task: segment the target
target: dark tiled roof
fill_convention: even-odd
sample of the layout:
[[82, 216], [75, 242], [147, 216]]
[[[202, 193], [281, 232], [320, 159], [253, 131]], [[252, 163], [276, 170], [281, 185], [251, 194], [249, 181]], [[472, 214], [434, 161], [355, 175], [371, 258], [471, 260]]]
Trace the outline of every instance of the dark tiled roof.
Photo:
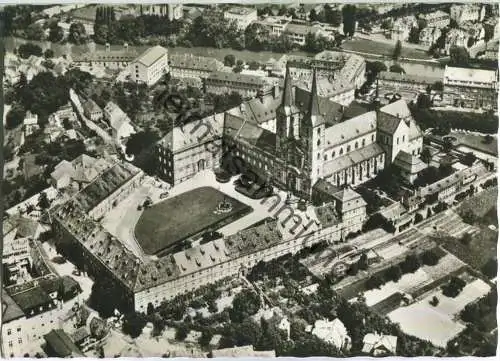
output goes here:
[[39, 287], [34, 287], [25, 291], [10, 295], [15, 302], [25, 313], [39, 307], [45, 306], [53, 303], [53, 302], [49, 295]]
[[83, 356], [83, 355], [67, 334], [61, 329], [51, 330], [47, 335], [43, 336], [50, 348], [57, 354], [53, 356], [61, 357], [78, 356]]
[[4, 324], [8, 322], [26, 316], [22, 310], [11, 297], [3, 288], [1, 292], [2, 308], [2, 321]]

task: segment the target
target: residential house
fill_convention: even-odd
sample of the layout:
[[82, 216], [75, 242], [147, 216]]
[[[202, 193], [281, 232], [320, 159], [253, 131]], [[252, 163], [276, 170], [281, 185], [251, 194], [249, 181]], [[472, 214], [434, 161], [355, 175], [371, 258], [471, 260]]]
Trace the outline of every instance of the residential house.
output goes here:
[[170, 21], [182, 19], [183, 15], [183, 4], [141, 4], [135, 6], [138, 11], [140, 15], [153, 15], [165, 17]]
[[24, 133], [25, 137], [30, 135], [40, 128], [38, 124], [38, 115], [34, 113], [32, 113], [28, 110], [26, 113], [23, 123], [24, 129]]
[[392, 27], [390, 31], [390, 38], [396, 41], [406, 42], [408, 40], [411, 29], [418, 26], [417, 20], [415, 16], [411, 15], [412, 16], [407, 16], [399, 18], [395, 20]]
[[420, 14], [418, 18], [420, 19], [418, 20], [423, 20], [425, 23], [426, 27], [432, 27], [441, 29], [447, 27], [450, 23], [450, 14], [440, 10], [437, 10], [437, 11], [425, 14]]
[[135, 129], [131, 124], [131, 120], [123, 110], [114, 103], [110, 101], [104, 108], [104, 116], [110, 125], [112, 131], [112, 135], [116, 142], [121, 143], [131, 135], [135, 133]]
[[486, 10], [484, 5], [470, 3], [468, 4], [455, 4], [450, 7], [450, 18], [454, 20], [459, 25], [463, 23], [468, 21], [475, 22], [480, 22], [484, 20]]
[[349, 350], [351, 346], [351, 340], [348, 334], [347, 330], [342, 322], [337, 318], [332, 321], [324, 320], [317, 320], [314, 325], [312, 329], [311, 333], [319, 338], [325, 342], [333, 344], [337, 349], [342, 350]]
[[88, 100], [84, 102], [82, 106], [84, 110], [84, 115], [91, 120], [95, 122], [101, 120], [103, 117], [103, 113], [102, 109], [98, 106], [94, 100], [90, 99], [88, 99]]
[[230, 22], [234, 21], [239, 29], [244, 31], [252, 22], [257, 20], [257, 9], [253, 8], [245, 7], [234, 7], [232, 6], [224, 12], [224, 19]]
[[374, 356], [383, 356], [396, 355], [397, 345], [397, 336], [373, 333], [369, 333], [364, 336], [363, 341], [363, 345], [362, 352], [369, 355]]
[[68, 187], [71, 185], [76, 190], [78, 190], [89, 184], [93, 180], [111, 165], [107, 161], [101, 158], [94, 158], [84, 154], [83, 154], [71, 161], [62, 160], [59, 164], [56, 165], [54, 170], [51, 174], [51, 184], [57, 189], [63, 189]]
[[484, 58], [491, 60], [496, 60], [498, 59], [499, 51], [499, 40], [495, 40], [487, 43], [484, 55]]
[[427, 47], [431, 47], [438, 39], [441, 35], [441, 29], [437, 27], [425, 27], [420, 31], [419, 38], [419, 44], [420, 44]]

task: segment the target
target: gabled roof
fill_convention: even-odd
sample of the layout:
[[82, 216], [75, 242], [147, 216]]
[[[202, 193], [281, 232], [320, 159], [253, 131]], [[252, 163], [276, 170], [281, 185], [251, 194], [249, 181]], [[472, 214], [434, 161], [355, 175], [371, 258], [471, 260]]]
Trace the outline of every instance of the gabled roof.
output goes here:
[[329, 145], [334, 146], [348, 142], [359, 137], [364, 134], [375, 132], [377, 127], [377, 117], [375, 111], [371, 111], [331, 126], [326, 129], [325, 140]]
[[151, 66], [153, 64], [168, 53], [167, 49], [161, 46], [157, 45], [148, 49], [138, 57], [135, 61], [140, 63], [147, 67]]
[[373, 333], [369, 333], [364, 336], [363, 341], [364, 345], [362, 351], [364, 353], [371, 353], [378, 349], [384, 349], [391, 353], [396, 353], [397, 345], [397, 337], [390, 335], [381, 335]]
[[428, 167], [420, 158], [409, 153], [404, 151], [399, 151], [393, 163], [407, 172], [411, 174], [416, 174]]
[[406, 101], [404, 99], [400, 99], [400, 100], [394, 102], [384, 106], [384, 107], [380, 108], [380, 112], [382, 112], [391, 115], [395, 117], [404, 118], [411, 116], [411, 114], [410, 110], [407, 105]]

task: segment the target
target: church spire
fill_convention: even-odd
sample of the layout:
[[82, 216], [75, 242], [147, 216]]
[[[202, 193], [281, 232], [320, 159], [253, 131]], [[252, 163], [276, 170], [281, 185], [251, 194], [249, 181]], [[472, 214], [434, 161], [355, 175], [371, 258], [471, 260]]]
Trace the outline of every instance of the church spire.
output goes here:
[[284, 106], [290, 106], [294, 105], [294, 96], [292, 82], [288, 62], [286, 65], [286, 72], [284, 84], [284, 90], [282, 104]]
[[313, 68], [313, 77], [312, 81], [311, 92], [309, 108], [309, 116], [316, 116], [320, 115], [319, 106], [318, 92], [317, 77], [316, 68]]

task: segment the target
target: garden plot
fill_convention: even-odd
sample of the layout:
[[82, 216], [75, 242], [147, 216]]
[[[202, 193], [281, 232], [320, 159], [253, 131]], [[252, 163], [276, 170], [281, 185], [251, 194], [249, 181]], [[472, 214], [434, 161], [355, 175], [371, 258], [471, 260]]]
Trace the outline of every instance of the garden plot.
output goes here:
[[[400, 308], [388, 314], [391, 321], [399, 323], [403, 332], [431, 342], [435, 345], [441, 347], [446, 347], [447, 342], [452, 339], [466, 327], [463, 323], [455, 321], [455, 316], [468, 304], [473, 302], [487, 294], [491, 288], [488, 284], [478, 278], [467, 285], [458, 296], [454, 298], [450, 298], [443, 295], [440, 289], [436, 290], [423, 299], [409, 306]], [[439, 302], [436, 306], [432, 306], [430, 302], [434, 297], [438, 298]]]

